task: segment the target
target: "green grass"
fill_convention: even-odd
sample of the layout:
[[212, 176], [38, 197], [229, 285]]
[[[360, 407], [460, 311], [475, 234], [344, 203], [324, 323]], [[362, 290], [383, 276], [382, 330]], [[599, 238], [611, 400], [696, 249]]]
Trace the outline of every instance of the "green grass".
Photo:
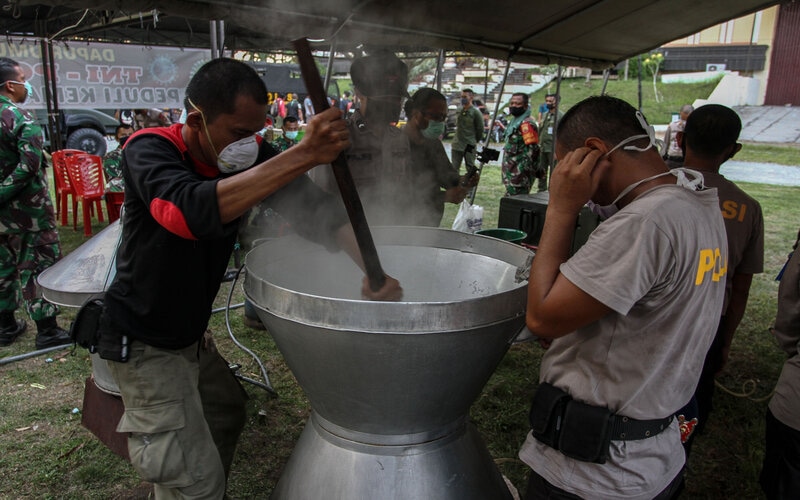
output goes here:
[[743, 146], [739, 153], [735, 155], [734, 160], [751, 162], [770, 163], [792, 166], [800, 166], [800, 145], [772, 145], [747, 142]]
[[[693, 103], [696, 99], [708, 97], [717, 85], [720, 79], [716, 78], [708, 81], [695, 83], [674, 83], [666, 84], [658, 82], [657, 86], [661, 99], [659, 103], [655, 101], [652, 85], [652, 80], [644, 79], [642, 83], [642, 112], [649, 122], [653, 124], [666, 124], [672, 121], [672, 115], [678, 112], [681, 106]], [[563, 79], [560, 88], [561, 100], [560, 109], [565, 112], [572, 106], [587, 97], [601, 94], [603, 87], [602, 80], [594, 79], [587, 82], [583, 77], [576, 79]], [[609, 80], [606, 89], [606, 94], [624, 100], [638, 108], [638, 83], [636, 79], [625, 80], [621, 78], [616, 80]], [[544, 101], [545, 93], [556, 92], [556, 82], [552, 81], [550, 85], [539, 90], [531, 95], [531, 102], [536, 106]]]

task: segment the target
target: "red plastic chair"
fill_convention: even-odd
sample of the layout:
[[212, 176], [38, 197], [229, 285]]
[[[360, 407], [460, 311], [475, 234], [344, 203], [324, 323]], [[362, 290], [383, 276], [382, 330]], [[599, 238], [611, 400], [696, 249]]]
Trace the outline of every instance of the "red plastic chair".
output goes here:
[[57, 218], [60, 214], [61, 226], [66, 226], [68, 219], [68, 211], [69, 197], [72, 196], [73, 226], [77, 228], [77, 203], [76, 194], [69, 177], [66, 165], [66, 158], [78, 154], [87, 154], [81, 150], [67, 149], [63, 149], [52, 152], [53, 173], [55, 181], [56, 193], [57, 198], [56, 202]]
[[107, 191], [104, 196], [109, 219], [109, 223], [112, 223], [120, 217], [121, 208], [124, 202], [124, 192], [115, 192]]
[[70, 181], [75, 191], [75, 198], [82, 204], [83, 212], [84, 236], [92, 236], [91, 223], [93, 204], [97, 211], [98, 221], [103, 222], [102, 200], [105, 190], [102, 157], [83, 153], [66, 156], [66, 165]]

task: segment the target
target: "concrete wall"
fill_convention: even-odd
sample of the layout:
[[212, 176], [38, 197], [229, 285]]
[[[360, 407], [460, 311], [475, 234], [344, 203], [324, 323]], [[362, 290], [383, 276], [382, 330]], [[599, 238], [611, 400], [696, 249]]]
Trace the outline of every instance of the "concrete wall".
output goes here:
[[683, 83], [700, 82], [712, 79], [723, 73], [723, 77], [708, 99], [698, 100], [698, 102], [707, 103], [705, 102], [722, 104], [730, 107], [735, 106], [752, 106], [762, 104], [760, 88], [760, 80], [756, 78], [739, 76], [737, 72], [726, 71], [726, 72], [699, 72], [676, 74], [662, 75], [662, 83], [667, 84], [679, 82]]
[[759, 80], [751, 77], [743, 77], [732, 73], [728, 73], [723, 78], [708, 98], [709, 99], [699, 99], [693, 104], [695, 108], [701, 105], [709, 103], [721, 104], [729, 107], [740, 106], [755, 106], [761, 104], [759, 88]]

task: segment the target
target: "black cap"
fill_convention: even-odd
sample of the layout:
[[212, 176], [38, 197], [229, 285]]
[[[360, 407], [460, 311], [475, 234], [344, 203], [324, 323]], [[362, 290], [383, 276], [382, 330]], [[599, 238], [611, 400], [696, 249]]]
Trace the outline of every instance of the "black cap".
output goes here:
[[354, 86], [358, 89], [360, 93], [368, 97], [375, 96], [395, 96], [408, 97], [407, 87], [408, 83], [408, 68], [400, 59], [390, 52], [382, 52], [359, 58], [352, 63], [350, 70], [351, 78]]

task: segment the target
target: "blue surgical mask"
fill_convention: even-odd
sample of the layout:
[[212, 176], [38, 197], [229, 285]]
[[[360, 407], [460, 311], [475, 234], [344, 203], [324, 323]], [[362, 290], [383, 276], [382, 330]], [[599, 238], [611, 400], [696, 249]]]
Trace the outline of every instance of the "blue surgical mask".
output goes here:
[[469, 101], [468, 98], [466, 98], [462, 97], [460, 100], [461, 104], [464, 105], [468, 104]]
[[424, 138], [433, 139], [437, 139], [443, 135], [445, 131], [445, 123], [442, 121], [437, 121], [429, 120], [428, 127], [420, 131]]
[[33, 96], [33, 89], [32, 84], [28, 81], [22, 82], [10, 80], [6, 81], [8, 82], [23, 85], [26, 90], [26, 95], [24, 99], [19, 104], [24, 103]]
[[298, 135], [298, 131], [287, 131], [284, 133], [286, 138], [290, 140], [294, 140], [296, 139]]
[[33, 96], [33, 89], [32, 84], [28, 81], [24, 82], [24, 84], [26, 91], [26, 95], [25, 102]]

